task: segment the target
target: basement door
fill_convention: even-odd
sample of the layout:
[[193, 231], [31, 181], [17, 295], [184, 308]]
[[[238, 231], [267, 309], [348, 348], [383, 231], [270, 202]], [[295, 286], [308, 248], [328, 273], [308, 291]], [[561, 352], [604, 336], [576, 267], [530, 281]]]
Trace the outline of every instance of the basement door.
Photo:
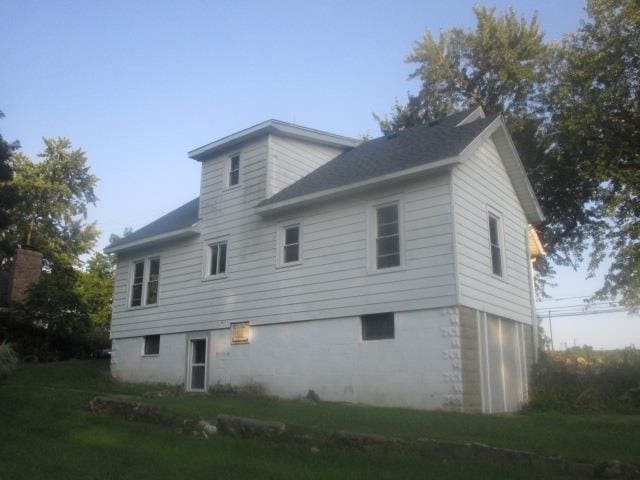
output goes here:
[[189, 340], [189, 359], [187, 384], [190, 391], [206, 391], [207, 385], [207, 368], [206, 364], [207, 354], [207, 338], [193, 338]]

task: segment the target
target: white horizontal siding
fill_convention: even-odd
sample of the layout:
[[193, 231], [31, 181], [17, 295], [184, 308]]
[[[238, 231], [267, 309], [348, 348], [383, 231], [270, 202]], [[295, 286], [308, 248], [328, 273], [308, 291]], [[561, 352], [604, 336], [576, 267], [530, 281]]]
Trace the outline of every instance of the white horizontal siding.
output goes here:
[[270, 135], [270, 153], [269, 174], [267, 180], [267, 195], [271, 196], [293, 183], [335, 157], [343, 151], [339, 148], [321, 145], [276, 135]]
[[[111, 335], [116, 338], [227, 327], [229, 322], [248, 320], [256, 325], [261, 324], [345, 317], [384, 311], [406, 311], [455, 305], [455, 285], [449, 180], [446, 174], [387, 190], [382, 194], [373, 192], [295, 212], [294, 218], [303, 218], [303, 265], [276, 269], [276, 228], [285, 218], [264, 219], [253, 213], [253, 207], [264, 197], [267, 148], [267, 142], [256, 142], [241, 151], [243, 174], [241, 188], [224, 190], [224, 159], [214, 159], [204, 163], [200, 236], [168, 244], [147, 253], [161, 256], [159, 304], [153, 308], [127, 309], [129, 258], [122, 257], [118, 264]], [[402, 197], [405, 222], [406, 269], [370, 275], [367, 271], [367, 218], [370, 204], [388, 196]], [[229, 243], [226, 279], [203, 281], [202, 269], [205, 241], [225, 235]]]
[[[525, 231], [527, 226], [525, 215], [501, 158], [492, 140], [488, 139], [471, 156], [466, 162], [455, 167], [452, 172], [452, 179], [455, 205], [454, 209], [458, 281], [461, 304], [476, 309], [522, 322], [531, 323], [531, 310], [527, 252]], [[504, 277], [501, 279], [492, 274], [488, 224], [488, 209], [499, 213], [502, 218], [504, 265]]]

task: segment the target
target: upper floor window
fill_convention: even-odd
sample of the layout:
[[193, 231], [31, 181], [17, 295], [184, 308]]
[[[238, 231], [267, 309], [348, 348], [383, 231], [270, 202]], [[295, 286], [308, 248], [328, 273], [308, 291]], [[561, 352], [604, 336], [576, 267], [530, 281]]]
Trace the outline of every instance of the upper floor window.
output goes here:
[[240, 180], [240, 154], [235, 154], [229, 158], [228, 177], [228, 186], [230, 187], [239, 184]]
[[137, 307], [145, 305], [152, 305], [158, 302], [159, 277], [160, 267], [160, 260], [158, 256], [152, 258], [142, 259], [132, 262], [132, 275], [131, 280], [130, 303], [130, 307]]
[[227, 244], [226, 240], [221, 242], [213, 243], [208, 246], [207, 261], [207, 275], [209, 276], [222, 275], [226, 273], [227, 253]]
[[286, 225], [281, 227], [278, 234], [278, 264], [281, 266], [296, 264], [301, 263], [301, 225], [298, 223]]
[[503, 260], [501, 236], [501, 232], [500, 217], [494, 214], [490, 213], [488, 219], [489, 227], [491, 259], [492, 273], [498, 276], [503, 276]]
[[375, 265], [377, 269], [382, 269], [400, 266], [401, 261], [400, 246], [400, 234], [399, 207], [397, 203], [376, 208], [375, 217], [375, 252], [376, 256], [375, 261]]

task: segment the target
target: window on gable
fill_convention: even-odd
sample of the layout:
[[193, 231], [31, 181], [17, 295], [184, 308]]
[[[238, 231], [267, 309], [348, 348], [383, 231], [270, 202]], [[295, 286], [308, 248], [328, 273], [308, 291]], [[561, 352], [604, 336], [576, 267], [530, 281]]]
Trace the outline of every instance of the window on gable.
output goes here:
[[490, 239], [491, 259], [492, 273], [498, 276], [503, 276], [502, 254], [502, 250], [500, 234], [500, 219], [497, 215], [489, 214], [489, 229]]
[[132, 263], [132, 271], [130, 295], [130, 307], [138, 307], [146, 305], [155, 305], [158, 301], [159, 276], [160, 268], [160, 257], [154, 257], [145, 259], [137, 260]]
[[228, 186], [233, 186], [239, 184], [240, 174], [240, 155], [239, 154], [232, 156], [229, 160], [229, 169]]
[[144, 337], [144, 355], [159, 355], [160, 339], [160, 335], [149, 335]]
[[208, 258], [208, 270], [207, 275], [212, 276], [226, 274], [227, 252], [227, 241], [211, 244], [209, 245]]
[[376, 208], [376, 240], [375, 244], [376, 252], [376, 268], [381, 269], [400, 266], [400, 244], [399, 213], [398, 204], [394, 204]]
[[395, 336], [394, 313], [383, 313], [363, 315], [361, 317], [362, 331], [362, 339], [366, 341], [369, 340], [393, 339]]

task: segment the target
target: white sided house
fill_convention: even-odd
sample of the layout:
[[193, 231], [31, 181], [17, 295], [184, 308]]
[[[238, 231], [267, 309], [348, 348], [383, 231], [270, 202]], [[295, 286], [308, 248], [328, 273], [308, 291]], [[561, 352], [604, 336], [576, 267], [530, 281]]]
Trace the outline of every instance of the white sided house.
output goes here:
[[323, 400], [430, 409], [494, 412], [516, 411], [527, 398], [528, 373], [535, 350], [531, 261], [543, 251], [532, 227], [544, 219], [502, 117], [475, 110], [454, 114], [438, 122], [364, 142], [271, 119], [192, 151], [188, 155], [202, 165], [200, 197], [112, 244], [104, 251], [118, 254], [111, 335], [113, 343], [112, 374], [124, 381], [177, 383], [192, 391], [259, 385], [272, 395], [293, 399], [314, 392]]

